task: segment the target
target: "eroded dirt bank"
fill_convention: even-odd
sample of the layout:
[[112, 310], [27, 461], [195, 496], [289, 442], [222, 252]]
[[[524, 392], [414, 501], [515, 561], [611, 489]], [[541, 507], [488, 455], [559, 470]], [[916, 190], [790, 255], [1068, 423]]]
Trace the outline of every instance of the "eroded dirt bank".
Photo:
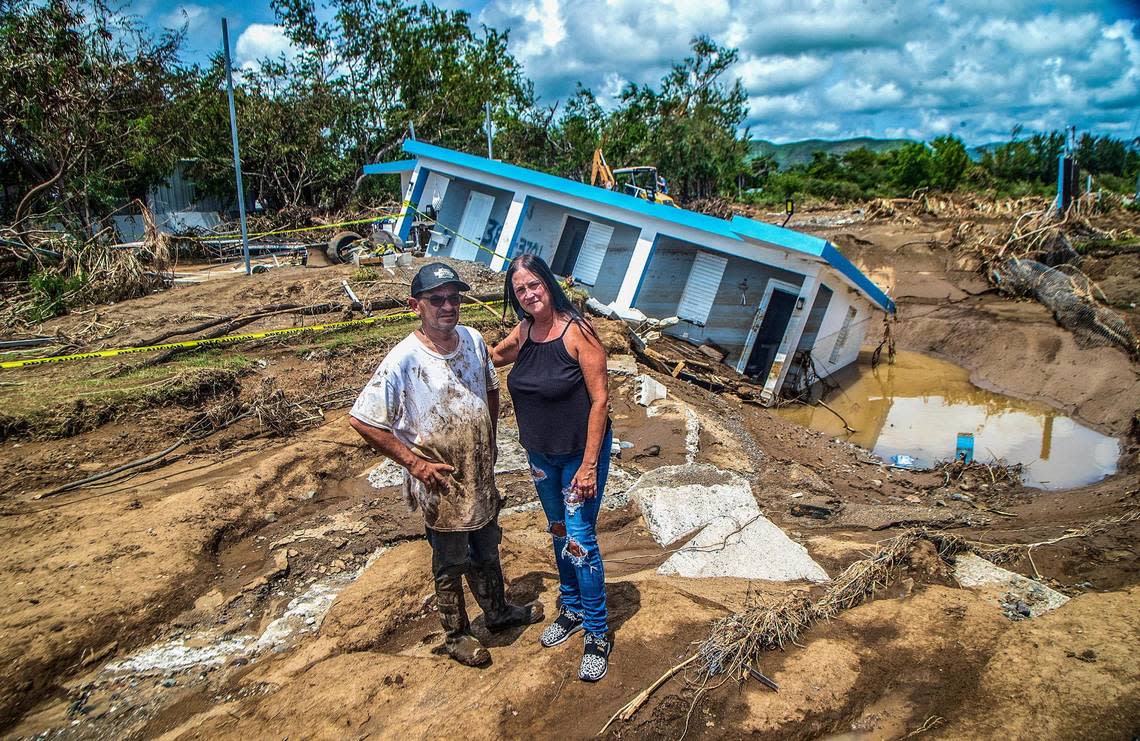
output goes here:
[[[635, 504], [604, 512], [600, 527], [617, 647], [604, 685], [590, 687], [576, 680], [578, 643], [540, 650], [537, 626], [488, 639], [495, 662], [483, 671], [463, 668], [441, 656], [421, 522], [402, 508], [392, 482], [373, 472], [378, 461], [343, 423], [345, 405], [392, 341], [410, 330], [399, 323], [354, 333], [255, 343], [184, 360], [173, 372], [71, 364], [5, 377], [23, 385], [3, 388], [7, 411], [35, 419], [40, 428], [6, 433], [0, 452], [9, 479], [0, 483], [0, 529], [6, 540], [0, 623], [0, 719], [11, 736], [225, 738], [273, 735], [315, 737], [592, 737], [618, 708], [691, 652], [713, 621], [740, 609], [758, 591], [776, 595], [807, 587], [730, 578], [686, 579], [655, 572], [668, 555], [650, 538]], [[1079, 490], [1049, 492], [968, 482], [948, 486], [939, 474], [889, 470], [862, 451], [785, 421], [769, 411], [651, 372], [670, 392], [653, 418], [634, 402], [635, 382], [625, 374], [612, 374], [615, 434], [627, 442], [610, 488], [616, 496], [647, 470], [692, 459], [740, 472], [750, 481], [759, 507], [834, 576], [885, 538], [917, 524], [992, 543], [1036, 543], [1137, 509], [1136, 442], [1127, 436], [1140, 403], [1140, 376], [1123, 352], [1083, 347], [1039, 306], [1000, 299], [938, 242], [954, 225], [871, 223], [819, 228], [899, 297], [900, 319], [893, 330], [901, 346], [947, 357], [969, 369], [978, 384], [1051, 404], [1124, 442], [1120, 474]], [[731, 681], [696, 702], [682, 676], [665, 685], [632, 720], [609, 729], [623, 738], [728, 736], [898, 738], [928, 723], [928, 735], [956, 738], [994, 735], [1117, 738], [1135, 732], [1140, 716], [1140, 674], [1132, 657], [1140, 640], [1136, 548], [1140, 526], [1133, 520], [1040, 548], [1010, 568], [1041, 579], [1073, 599], [1055, 613], [1015, 623], [983, 596], [957, 586], [946, 563], [930, 552], [917, 553], [877, 598], [810, 629], [799, 646], [766, 654], [761, 667], [782, 689]], [[106, 345], [139, 341], [164, 330], [169, 316], [185, 324], [283, 302], [307, 306], [334, 299], [351, 268], [272, 271], [247, 283], [227, 279], [97, 310]], [[504, 564], [513, 596], [540, 599], [551, 614], [558, 586], [540, 513], [525, 508], [505, 514]], [[184, 446], [163, 465], [41, 501], [34, 495], [163, 448], [218, 406], [257, 412]], [[516, 448], [501, 452], [500, 484], [511, 508], [532, 501], [534, 492]], [[154, 396], [153, 388], [202, 369], [231, 375], [189, 396]], [[288, 399], [293, 432], [275, 433], [269, 386]], [[65, 418], [86, 420], [68, 429], [40, 414], [48, 397], [68, 400]], [[489, 311], [465, 306], [465, 321], [480, 320], [489, 341], [502, 335]], [[807, 502], [835, 511], [827, 519], [793, 516], [794, 505]], [[93, 322], [90, 315], [57, 319], [58, 328], [80, 333]], [[604, 327], [612, 356], [628, 352], [619, 327]], [[493, 279], [461, 264], [461, 272], [490, 291]], [[292, 326], [298, 318], [279, 314], [263, 326]], [[399, 289], [394, 284], [370, 286], [377, 300]]]

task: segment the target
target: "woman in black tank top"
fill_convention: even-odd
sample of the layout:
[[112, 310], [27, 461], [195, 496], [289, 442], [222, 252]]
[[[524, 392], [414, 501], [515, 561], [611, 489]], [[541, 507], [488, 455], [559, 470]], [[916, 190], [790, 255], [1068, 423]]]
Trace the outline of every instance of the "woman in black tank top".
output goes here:
[[549, 523], [560, 580], [559, 615], [544, 631], [539, 642], [548, 647], [563, 642], [573, 633], [585, 629], [584, 651], [578, 676], [585, 681], [597, 681], [605, 675], [613, 640], [608, 628], [603, 564], [597, 541], [596, 523], [608, 471], [611, 444], [605, 352], [595, 331], [570, 302], [543, 260], [530, 254], [513, 259], [506, 273], [505, 299], [521, 320], [509, 336], [492, 350], [496, 367], [515, 363], [507, 378], [521, 441], [530, 461], [535, 486]]

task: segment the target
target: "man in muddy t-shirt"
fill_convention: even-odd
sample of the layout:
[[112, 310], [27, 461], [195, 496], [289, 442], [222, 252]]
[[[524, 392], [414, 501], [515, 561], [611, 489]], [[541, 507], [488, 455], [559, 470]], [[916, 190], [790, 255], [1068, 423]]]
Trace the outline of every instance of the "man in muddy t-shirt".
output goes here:
[[502, 537], [497, 518], [500, 501], [494, 477], [495, 450], [499, 399], [498, 381], [481, 335], [470, 328], [458, 325], [460, 293], [471, 289], [452, 268], [439, 262], [423, 266], [412, 281], [409, 305], [421, 321], [419, 328], [389, 351], [350, 411], [350, 425], [374, 448], [406, 468], [405, 494], [410, 504], [423, 510], [432, 557], [437, 603], [449, 655], [463, 664], [478, 666], [490, 660], [490, 654], [471, 632], [464, 604], [462, 577], [466, 573], [470, 588], [484, 612], [487, 629], [495, 631], [540, 621], [543, 616], [539, 602], [521, 608], [506, 601], [498, 547]]

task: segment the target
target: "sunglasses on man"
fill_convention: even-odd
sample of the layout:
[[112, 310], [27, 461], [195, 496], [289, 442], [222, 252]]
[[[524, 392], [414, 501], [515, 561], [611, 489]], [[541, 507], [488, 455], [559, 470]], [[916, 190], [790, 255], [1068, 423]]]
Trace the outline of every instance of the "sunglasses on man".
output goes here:
[[461, 302], [461, 296], [457, 293], [456, 294], [423, 296], [420, 300], [426, 301], [436, 308], [442, 307], [446, 303], [455, 306], [459, 306]]

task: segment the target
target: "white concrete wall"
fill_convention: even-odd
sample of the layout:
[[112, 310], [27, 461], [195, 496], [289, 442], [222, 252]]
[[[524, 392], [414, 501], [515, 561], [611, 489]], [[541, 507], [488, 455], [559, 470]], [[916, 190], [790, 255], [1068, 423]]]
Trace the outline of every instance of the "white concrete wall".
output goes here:
[[533, 254], [540, 257], [549, 264], [552, 260], [566, 219], [567, 209], [544, 201], [536, 200], [532, 198], [524, 209], [518, 239], [509, 256], [512, 258], [522, 254]]
[[[470, 192], [474, 191], [487, 194], [495, 198], [485, 231], [479, 241], [484, 248], [477, 251], [476, 262], [489, 265], [493, 257], [493, 253], [500, 236], [512, 196], [512, 192], [485, 186], [481, 184], [458, 178], [452, 178], [447, 186], [436, 222], [451, 234], [459, 228]], [[428, 204], [433, 184], [439, 184], [438, 173], [431, 172], [421, 199], [420, 211]], [[455, 249], [457, 237], [453, 236], [450, 249], [447, 254], [438, 253], [438, 256], [448, 256]]]
[[[831, 374], [856, 360], [868, 328], [873, 321], [881, 321], [882, 313], [862, 296], [842, 283], [834, 275], [828, 275], [821, 283], [834, 291], [812, 347], [812, 355], [820, 374]], [[829, 361], [850, 307], [855, 307], [856, 313], [842, 349], [833, 364]]]
[[[734, 366], [742, 352], [759, 305], [764, 295], [769, 280], [777, 280], [797, 286], [803, 282], [803, 275], [737, 257], [729, 258], [708, 318], [703, 327], [683, 320], [665, 331], [669, 334], [698, 344], [709, 339], [729, 352], [725, 362]], [[649, 316], [660, 318], [675, 315], [691, 267], [699, 246], [662, 236], [650, 261], [635, 307]], [[743, 293], [739, 286], [745, 279], [749, 285]]]
[[568, 216], [604, 224], [614, 229], [595, 284], [589, 290], [590, 294], [603, 303], [609, 303], [616, 298], [631, 258], [640, 230], [636, 227], [604, 218], [592, 213], [541, 200], [531, 199], [524, 210], [516, 244], [508, 257], [528, 253], [538, 255], [548, 263], [552, 263]]

